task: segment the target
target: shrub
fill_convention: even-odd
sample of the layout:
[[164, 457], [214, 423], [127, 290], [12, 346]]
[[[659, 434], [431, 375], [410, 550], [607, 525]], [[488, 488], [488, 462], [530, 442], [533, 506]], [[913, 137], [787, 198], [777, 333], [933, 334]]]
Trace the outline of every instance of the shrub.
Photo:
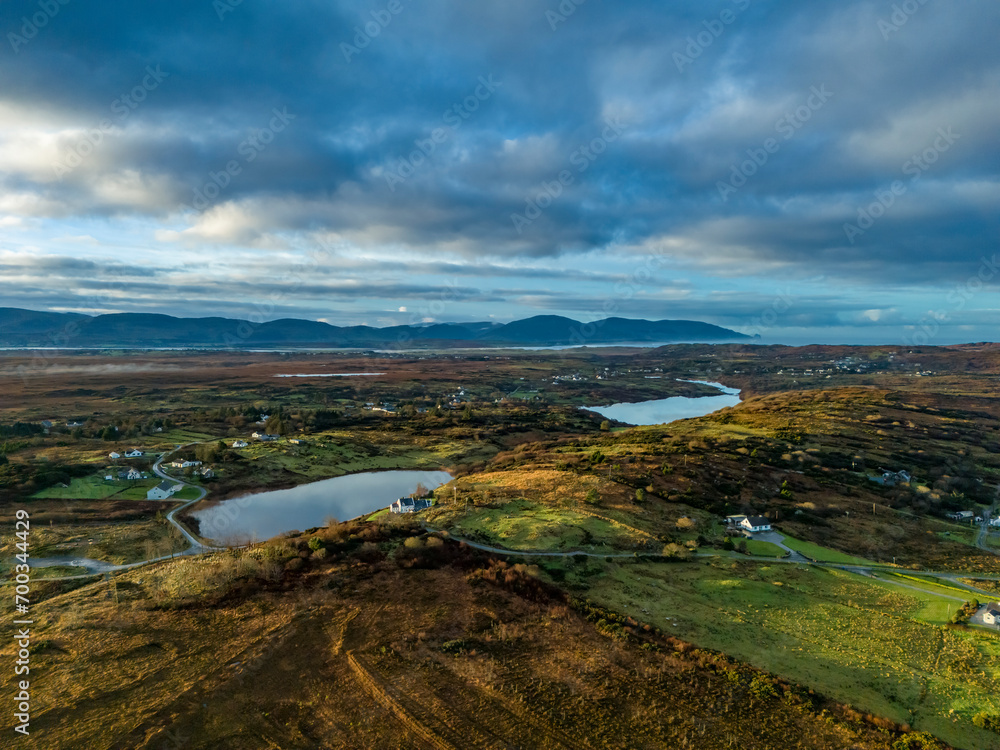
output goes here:
[[314, 536], [309, 539], [308, 544], [309, 549], [315, 552], [320, 549], [323, 545], [322, 541], [318, 536]]
[[973, 722], [975, 726], [995, 732], [1000, 733], [1000, 715], [994, 714], [988, 714], [985, 712], [981, 712], [974, 715]]
[[908, 734], [896, 741], [892, 746], [893, 750], [943, 750], [943, 746], [938, 740], [928, 733], [922, 732]]

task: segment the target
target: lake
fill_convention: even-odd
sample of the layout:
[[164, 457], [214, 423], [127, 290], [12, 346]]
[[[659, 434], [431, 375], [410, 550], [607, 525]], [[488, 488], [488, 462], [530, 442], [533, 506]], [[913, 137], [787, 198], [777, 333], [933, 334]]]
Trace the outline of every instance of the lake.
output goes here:
[[426, 489], [435, 489], [451, 480], [452, 476], [444, 471], [395, 470], [351, 474], [301, 485], [293, 488], [247, 495], [198, 508], [190, 514], [199, 520], [200, 536], [223, 543], [268, 539], [288, 531], [305, 529], [324, 525], [329, 516], [344, 521], [387, 507], [396, 499], [414, 492], [421, 483]]
[[679, 380], [679, 382], [696, 383], [711, 386], [720, 391], [719, 396], [693, 397], [680, 396], [634, 403], [621, 403], [597, 407], [582, 407], [585, 409], [622, 423], [634, 425], [655, 425], [668, 423], [677, 420], [704, 416], [724, 408], [734, 406], [740, 403], [740, 391], [715, 382], [692, 380]]
[[378, 372], [362, 372], [358, 373], [328, 373], [306, 374], [299, 373], [289, 374], [279, 374], [274, 377], [282, 378], [300, 378], [323, 377], [372, 377], [384, 375], [386, 373]]

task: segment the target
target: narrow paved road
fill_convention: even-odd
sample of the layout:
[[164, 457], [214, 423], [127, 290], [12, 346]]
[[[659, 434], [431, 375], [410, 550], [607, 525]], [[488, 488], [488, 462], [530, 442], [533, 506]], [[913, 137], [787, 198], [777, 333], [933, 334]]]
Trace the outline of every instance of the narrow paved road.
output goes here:
[[195, 549], [198, 553], [213, 550], [218, 548], [206, 545], [189, 532], [186, 528], [175, 519], [177, 513], [193, 505], [203, 499], [207, 493], [207, 490], [169, 475], [160, 466], [166, 457], [180, 449], [197, 443], [191, 443], [162, 454], [152, 466], [152, 471], [158, 476], [169, 481], [196, 488], [199, 492], [198, 497], [170, 511], [166, 516], [167, 520], [179, 530], [192, 547], [183, 554], [193, 554]]
[[179, 531], [190, 545], [187, 549], [169, 554], [132, 563], [119, 565], [109, 564], [102, 566], [100, 571], [83, 574], [38, 579], [47, 581], [80, 579], [98, 576], [113, 572], [131, 569], [145, 565], [184, 556], [203, 554], [207, 552], [220, 550], [226, 548], [207, 545], [190, 533], [175, 517], [178, 513], [200, 501], [206, 496], [207, 490], [180, 479], [171, 476], [161, 469], [162, 461], [178, 450], [200, 443], [190, 443], [181, 445], [160, 455], [152, 467], [153, 473], [165, 480], [188, 487], [195, 487], [199, 492], [198, 497], [183, 504], [169, 511], [165, 519]]

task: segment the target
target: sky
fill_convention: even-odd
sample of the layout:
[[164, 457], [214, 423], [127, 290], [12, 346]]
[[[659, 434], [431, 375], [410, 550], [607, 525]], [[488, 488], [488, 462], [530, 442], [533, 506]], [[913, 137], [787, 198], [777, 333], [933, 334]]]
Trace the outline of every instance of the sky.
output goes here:
[[94, 314], [128, 311], [253, 319], [304, 318], [342, 325], [517, 319], [555, 313], [586, 321], [607, 317], [703, 320], [776, 342], [938, 344], [996, 339], [1000, 321], [1000, 4], [993, 0], [855, 1], [663, 0], [381, 0], [367, 1], [173, 0], [169, 3], [5, 0], [0, 12], [0, 306]]

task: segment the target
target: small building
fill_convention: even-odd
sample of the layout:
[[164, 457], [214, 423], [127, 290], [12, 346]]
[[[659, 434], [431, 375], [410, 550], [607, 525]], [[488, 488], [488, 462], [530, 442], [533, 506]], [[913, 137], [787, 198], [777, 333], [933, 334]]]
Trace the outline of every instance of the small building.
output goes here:
[[114, 481], [114, 476], [110, 474], [104, 476], [104, 480], [107, 481]]
[[750, 516], [743, 519], [740, 523], [741, 527], [752, 533], [771, 531], [772, 527], [770, 520], [765, 517], [759, 516]]
[[126, 471], [123, 471], [118, 474], [118, 478], [123, 480], [136, 481], [142, 479], [142, 474], [132, 467]]
[[726, 523], [728, 527], [732, 527], [741, 526], [743, 521], [748, 517], [743, 514], [736, 514], [732, 515], [726, 516]]
[[109, 454], [109, 458], [113, 459], [117, 459], [121, 458], [121, 454], [120, 454], [116, 452], [112, 452], [110, 453]]
[[133, 449], [124, 455], [127, 458], [139, 458], [143, 456], [143, 452], [138, 449]]
[[295, 445], [305, 445], [306, 441], [303, 440], [298, 438], [293, 438], [288, 440], [289, 443]]
[[993, 625], [1000, 624], [1000, 603], [992, 603], [987, 605], [987, 609], [983, 617], [984, 623], [986, 624]]
[[82, 427], [84, 423], [75, 421], [69, 421], [71, 422], [66, 422], [66, 427], [74, 428], [77, 427]]
[[430, 497], [416, 499], [409, 497], [401, 497], [389, 506], [390, 511], [397, 514], [412, 513], [429, 508], [432, 504]]
[[243, 440], [237, 440], [232, 443], [231, 448], [243, 448], [248, 447], [249, 443]]
[[182, 485], [174, 483], [165, 480], [158, 485], [150, 489], [147, 493], [147, 500], [160, 500], [167, 499], [182, 488]]
[[975, 518], [975, 512], [966, 510], [964, 511], [960, 511], [950, 514], [949, 513], [949, 518], [958, 522], [971, 521]]
[[173, 468], [179, 468], [181, 469], [194, 467], [201, 466], [203, 462], [199, 461], [181, 460], [176, 460], [167, 465]]
[[252, 437], [265, 442], [276, 441], [279, 439], [279, 435], [268, 434], [261, 432], [253, 432]]

